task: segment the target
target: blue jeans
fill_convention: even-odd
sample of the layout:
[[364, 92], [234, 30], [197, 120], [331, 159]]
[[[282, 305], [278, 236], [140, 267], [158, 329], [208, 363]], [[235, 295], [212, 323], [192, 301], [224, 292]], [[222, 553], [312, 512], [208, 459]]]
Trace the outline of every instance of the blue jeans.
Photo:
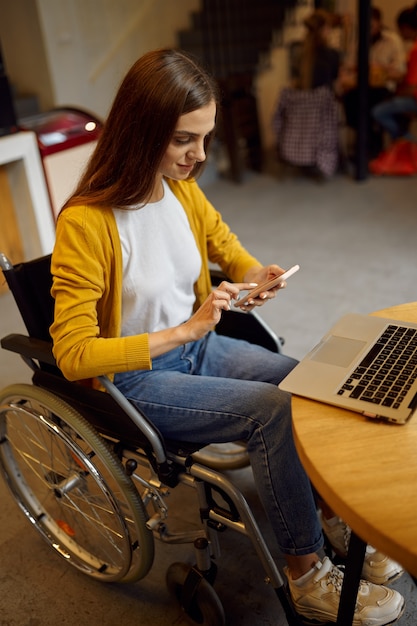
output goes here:
[[189, 442], [218, 443], [246, 440], [247, 447], [258, 493], [274, 530], [282, 554], [299, 555], [314, 553], [322, 547], [323, 541], [310, 482], [299, 460], [293, 440], [290, 395], [278, 389], [277, 385], [296, 364], [295, 360], [243, 341], [220, 336], [213, 331], [199, 341], [187, 344], [154, 359], [152, 371], [135, 371], [116, 374], [114, 381], [119, 390], [154, 423], [165, 437]]
[[411, 133], [407, 132], [407, 121], [406, 116], [410, 114], [417, 114], [417, 100], [413, 97], [402, 97], [398, 96], [377, 105], [372, 109], [372, 117], [390, 134], [393, 139], [404, 138], [415, 142], [415, 138]]

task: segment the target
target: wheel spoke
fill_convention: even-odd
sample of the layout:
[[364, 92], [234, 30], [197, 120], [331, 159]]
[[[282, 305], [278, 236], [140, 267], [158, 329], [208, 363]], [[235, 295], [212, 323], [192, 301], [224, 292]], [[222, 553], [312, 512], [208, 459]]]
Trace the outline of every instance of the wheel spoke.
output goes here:
[[117, 459], [91, 427], [69, 407], [47, 392], [25, 385], [17, 385], [10, 388], [31, 391], [27, 397], [0, 397], [0, 467], [14, 496], [30, 521], [54, 549], [73, 565], [91, 576], [107, 580], [136, 579], [148, 571], [153, 558], [153, 538], [145, 526], [146, 513], [138, 493]]

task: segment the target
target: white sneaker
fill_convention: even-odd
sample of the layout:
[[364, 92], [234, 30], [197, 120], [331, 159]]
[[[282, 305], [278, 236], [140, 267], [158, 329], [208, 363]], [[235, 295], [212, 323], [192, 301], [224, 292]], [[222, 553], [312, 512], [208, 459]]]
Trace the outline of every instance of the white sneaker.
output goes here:
[[[400, 565], [371, 546], [367, 544], [362, 573], [362, 577], [367, 580], [375, 584], [383, 584], [393, 581], [401, 576], [404, 570]], [[332, 547], [336, 554], [341, 557], [346, 557], [350, 540], [351, 530], [349, 526], [339, 517], [334, 517], [327, 521], [319, 510], [319, 515], [323, 530], [329, 540]]]
[[[292, 580], [287, 568], [284, 570], [289, 582], [289, 589], [295, 610], [300, 616], [319, 623], [336, 622], [343, 579], [343, 573], [326, 556], [322, 562], [318, 562], [312, 570], [297, 580]], [[404, 598], [396, 591], [386, 587], [373, 584], [362, 580], [359, 588], [352, 626], [385, 626], [397, 620], [402, 614], [404, 607]]]

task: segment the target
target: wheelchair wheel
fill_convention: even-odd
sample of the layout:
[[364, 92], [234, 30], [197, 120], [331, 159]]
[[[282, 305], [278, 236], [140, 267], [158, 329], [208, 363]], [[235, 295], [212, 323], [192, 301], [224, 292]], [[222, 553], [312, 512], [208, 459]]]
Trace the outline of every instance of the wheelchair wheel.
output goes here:
[[25, 515], [51, 547], [68, 562], [84, 573], [98, 580], [131, 582], [144, 577], [153, 563], [154, 551], [153, 535], [146, 527], [147, 514], [142, 501], [131, 479], [127, 476], [121, 463], [105, 441], [78, 412], [48, 391], [26, 384], [15, 384], [0, 391], [0, 469], [14, 497]]
[[211, 584], [203, 578], [199, 582], [195, 594], [188, 607], [184, 607], [183, 596], [183, 592], [187, 577], [188, 577], [191, 567], [185, 563], [177, 562], [170, 565], [167, 571], [166, 578], [167, 588], [180, 604], [190, 624], [196, 624], [206, 626], [224, 626], [226, 622], [223, 607], [219, 599], [217, 594]]
[[199, 450], [192, 455], [195, 461], [213, 469], [221, 471], [226, 470], [240, 469], [248, 466], [250, 463], [245, 442], [230, 442], [232, 443], [211, 444]]

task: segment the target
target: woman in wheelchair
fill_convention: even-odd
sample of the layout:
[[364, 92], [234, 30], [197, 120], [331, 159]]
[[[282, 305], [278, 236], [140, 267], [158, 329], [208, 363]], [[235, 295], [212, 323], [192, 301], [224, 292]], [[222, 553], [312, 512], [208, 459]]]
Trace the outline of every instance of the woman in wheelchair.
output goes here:
[[[318, 553], [324, 542], [310, 483], [298, 459], [292, 436], [290, 397], [276, 386], [297, 363], [291, 358], [242, 341], [212, 332], [224, 312], [230, 309], [241, 291], [284, 271], [277, 265], [262, 266], [241, 244], [196, 184], [196, 178], [202, 168], [215, 127], [218, 94], [215, 82], [194, 60], [178, 50], [158, 50], [145, 54], [130, 68], [119, 89], [95, 150], [75, 191], [59, 214], [52, 264], [55, 313], [51, 331], [56, 361], [67, 379], [76, 380], [110, 374], [119, 390], [157, 426], [165, 437], [184, 441], [213, 443], [246, 441], [257, 489], [287, 563], [286, 573], [295, 610], [304, 617], [322, 622], [336, 621], [342, 575], [327, 557], [320, 561]], [[360, 588], [354, 624], [384, 625], [396, 619], [403, 609], [403, 599], [399, 592], [364, 581]], [[230, 279], [212, 290], [208, 262], [217, 263]], [[243, 304], [247, 312], [276, 296], [277, 288]]]

